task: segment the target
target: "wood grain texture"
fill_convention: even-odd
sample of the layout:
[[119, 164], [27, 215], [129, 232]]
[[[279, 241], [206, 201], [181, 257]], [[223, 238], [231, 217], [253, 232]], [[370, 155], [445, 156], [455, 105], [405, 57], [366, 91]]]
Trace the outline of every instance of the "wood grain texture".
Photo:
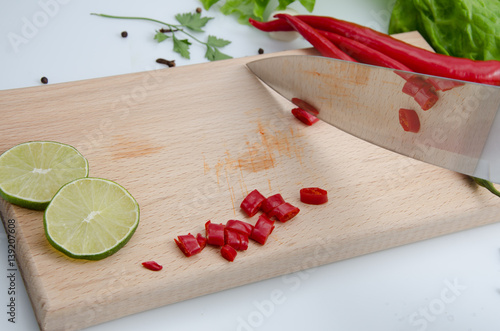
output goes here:
[[[127, 188], [140, 204], [141, 220], [136, 233], [125, 247], [112, 256], [100, 261], [73, 260], [52, 248], [44, 236], [42, 213], [23, 209], [0, 200], [0, 209], [3, 221], [16, 220], [17, 260], [39, 324], [42, 330], [75, 330], [142, 311], [272, 277], [498, 221], [498, 200], [464, 176], [407, 158], [366, 143], [321, 122], [307, 128], [290, 115], [292, 105], [267, 89], [244, 66], [248, 61], [280, 53], [112, 77], [0, 92], [0, 131], [3, 135], [0, 145], [0, 153], [19, 143], [31, 140], [54, 140], [73, 145], [89, 159], [91, 176], [114, 180]], [[233, 263], [226, 262], [215, 247], [208, 247], [199, 255], [186, 259], [172, 241], [177, 235], [202, 232], [206, 221], [225, 223], [228, 219], [239, 219], [255, 223], [257, 216], [249, 219], [240, 212], [239, 203], [254, 188], [266, 195], [281, 193], [286, 200], [302, 209], [300, 214], [288, 223], [278, 225], [265, 246], [251, 242], [248, 250], [239, 254]], [[330, 203], [320, 206], [310, 206], [299, 203], [299, 188], [318, 185], [329, 191]], [[165, 266], [161, 272], [151, 272], [140, 265], [146, 260], [154, 260]], [[403, 38], [422, 45], [423, 39], [413, 34]], [[306, 54], [313, 50], [296, 50], [280, 54]]]

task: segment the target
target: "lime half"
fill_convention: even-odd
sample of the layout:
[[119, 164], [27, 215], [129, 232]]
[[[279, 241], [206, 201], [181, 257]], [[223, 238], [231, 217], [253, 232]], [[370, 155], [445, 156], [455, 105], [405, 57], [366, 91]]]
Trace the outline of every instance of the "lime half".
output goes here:
[[46, 236], [52, 246], [69, 256], [75, 258], [93, 260], [100, 260], [115, 253], [127, 243], [134, 233], [139, 223], [139, 205], [130, 193], [124, 188], [115, 182], [105, 179], [88, 177], [77, 179], [63, 186], [55, 195], [46, 209], [44, 215], [44, 224]]
[[20, 144], [15, 146], [3, 153], [0, 157], [0, 196], [9, 202], [27, 208], [39, 210], [43, 210], [58, 190], [65, 184], [77, 178], [87, 177], [89, 172], [88, 161], [73, 147], [62, 143], [45, 141], [34, 141]]

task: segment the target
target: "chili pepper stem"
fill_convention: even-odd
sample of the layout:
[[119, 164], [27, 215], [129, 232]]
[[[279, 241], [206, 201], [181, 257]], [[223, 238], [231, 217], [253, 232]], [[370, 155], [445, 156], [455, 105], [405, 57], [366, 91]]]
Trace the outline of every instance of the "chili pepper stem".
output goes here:
[[489, 181], [482, 179], [474, 177], [471, 178], [479, 185], [487, 189], [492, 193], [497, 196], [500, 197], [500, 191], [496, 189], [493, 183]]
[[174, 34], [174, 30], [177, 31], [181, 32], [188, 36], [199, 43], [209, 47], [208, 43], [202, 41], [195, 37], [191, 34], [190, 33], [185, 31], [182, 27], [182, 25], [170, 24], [159, 20], [143, 17], [121, 16], [110, 15], [104, 14], [95, 13], [91, 13], [91, 15], [92, 15], [109, 18], [120, 19], [141, 20], [149, 21], [158, 23], [164, 25], [168, 26], [172, 31], [171, 30], [172, 35]]

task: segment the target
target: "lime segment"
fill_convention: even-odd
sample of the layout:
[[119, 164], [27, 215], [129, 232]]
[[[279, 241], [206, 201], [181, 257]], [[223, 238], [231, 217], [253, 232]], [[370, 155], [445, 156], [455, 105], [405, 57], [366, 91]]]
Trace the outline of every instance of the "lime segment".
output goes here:
[[34, 141], [17, 145], [3, 153], [0, 157], [0, 196], [7, 201], [20, 206], [32, 209], [40, 210], [44, 209], [57, 191], [65, 184], [77, 178], [87, 177], [89, 172], [88, 161], [73, 147], [62, 143], [45, 141]]
[[105, 179], [88, 177], [77, 179], [63, 186], [55, 195], [44, 212], [44, 225], [47, 238], [52, 246], [71, 257], [92, 260], [99, 260], [115, 253], [127, 243], [134, 233], [139, 223], [139, 205], [130, 193], [124, 188], [115, 182]]

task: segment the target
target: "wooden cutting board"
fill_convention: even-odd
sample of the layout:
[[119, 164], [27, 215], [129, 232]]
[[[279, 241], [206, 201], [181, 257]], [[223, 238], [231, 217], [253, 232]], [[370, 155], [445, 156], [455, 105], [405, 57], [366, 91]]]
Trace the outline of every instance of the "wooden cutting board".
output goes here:
[[[67, 143], [79, 149], [89, 160], [91, 176], [111, 179], [126, 187], [141, 205], [141, 222], [135, 234], [126, 246], [114, 255], [101, 261], [74, 260], [53, 249], [44, 236], [42, 213], [13, 206], [1, 200], [0, 209], [4, 224], [15, 222], [16, 257], [40, 327], [44, 330], [70, 330], [79, 329], [131, 314], [229, 288], [312, 267], [498, 221], [498, 199], [462, 175], [406, 158], [357, 139], [322, 122], [308, 128], [290, 115], [292, 105], [261, 84], [245, 67], [246, 62], [278, 53], [252, 57], [104, 78], [0, 92], [0, 153], [19, 143], [31, 140], [52, 140]], [[239, 219], [254, 223], [258, 217], [246, 218], [239, 209], [240, 201], [254, 188], [266, 195], [281, 193], [285, 199], [302, 210], [297, 217], [285, 224], [278, 224], [265, 246], [251, 242], [248, 251], [239, 253], [235, 261], [230, 263], [223, 259], [216, 248], [208, 247], [198, 256], [185, 258], [173, 242], [177, 235], [203, 232], [205, 221], [224, 223], [230, 219]], [[320, 206], [308, 206], [299, 202], [299, 188], [318, 185], [329, 191], [330, 203]], [[160, 273], [146, 270], [140, 262], [154, 260], [165, 267]], [[419, 45], [426, 45], [418, 34], [406, 34], [399, 37]], [[299, 54], [314, 53], [311, 49], [284, 52], [280, 54]]]

